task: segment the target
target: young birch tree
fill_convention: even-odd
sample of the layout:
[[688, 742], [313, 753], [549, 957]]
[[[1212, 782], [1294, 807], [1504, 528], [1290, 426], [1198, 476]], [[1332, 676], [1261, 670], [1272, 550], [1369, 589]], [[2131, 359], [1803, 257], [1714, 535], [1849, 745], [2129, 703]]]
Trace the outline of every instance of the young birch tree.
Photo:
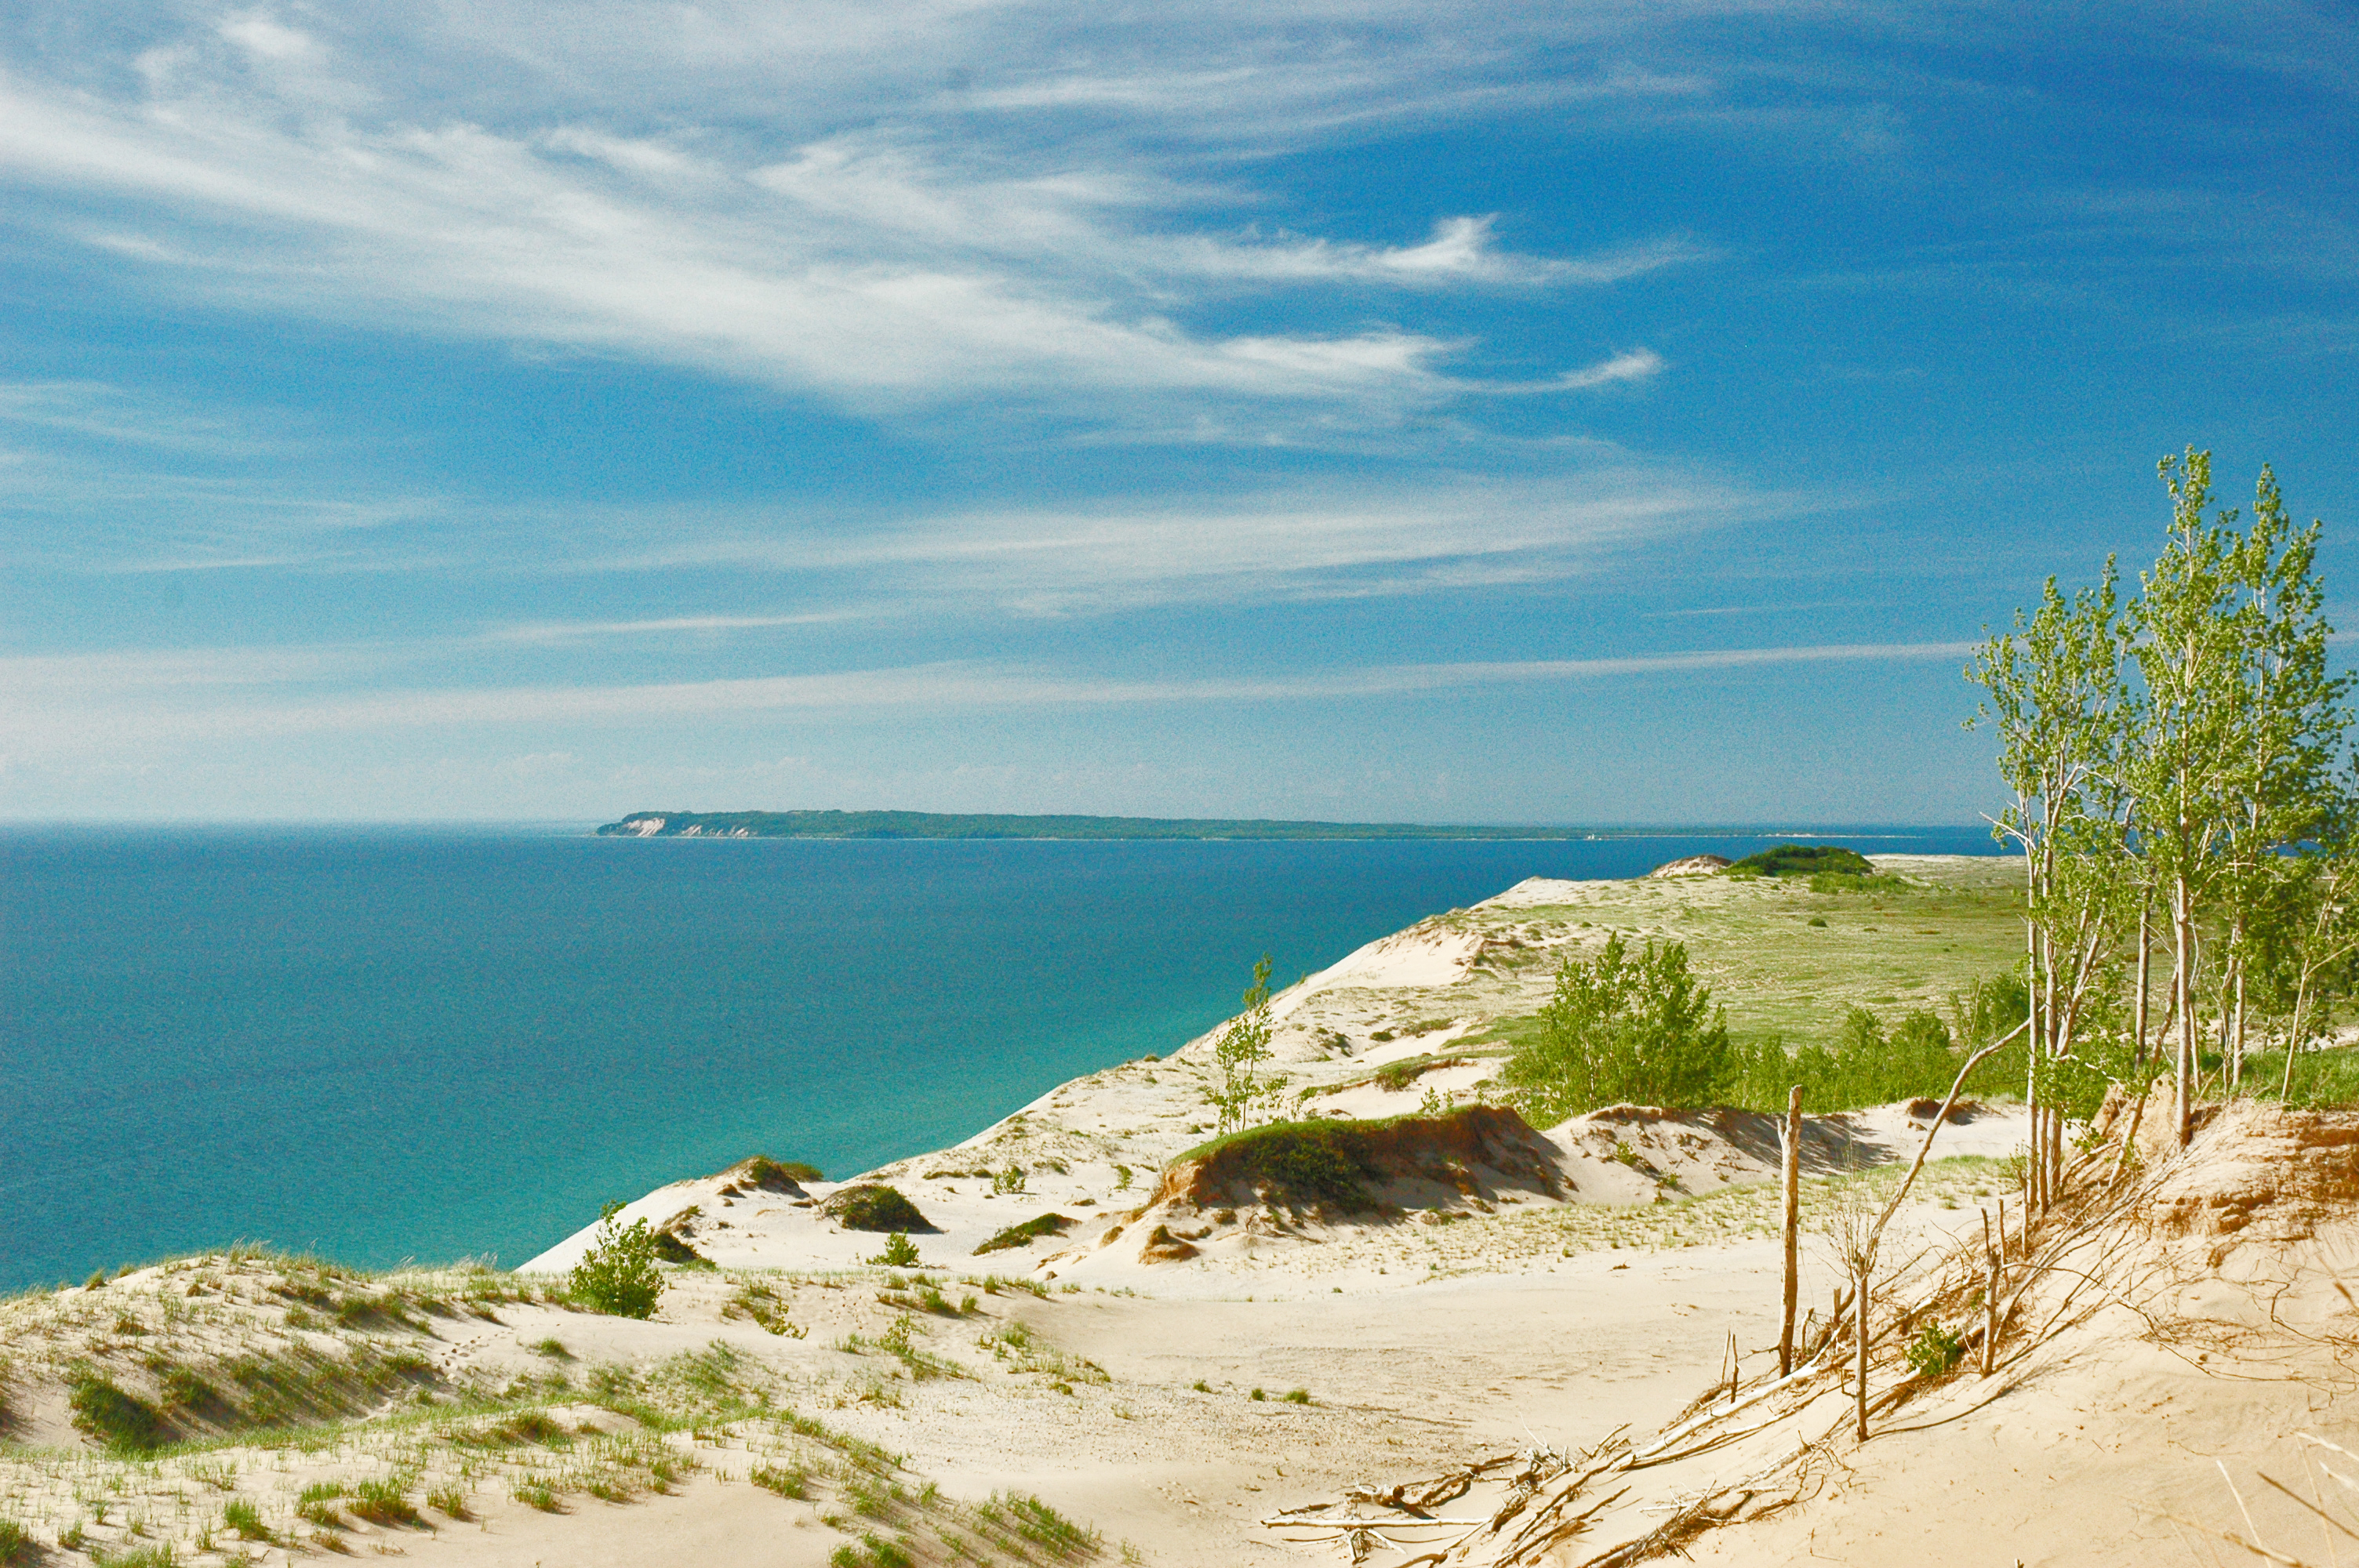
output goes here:
[[2136, 666], [2142, 678], [2141, 732], [2128, 775], [2136, 802], [2136, 838], [2163, 905], [2171, 955], [2173, 1136], [2182, 1147], [2190, 1139], [2199, 1053], [2197, 982], [2202, 957], [2201, 920], [2211, 914], [2228, 871], [2223, 842], [2233, 816], [2242, 689], [2233, 562], [2238, 545], [2230, 513], [2207, 523], [2202, 513], [2211, 500], [2209, 454], [2190, 448], [2183, 459], [2163, 459], [2158, 470], [2174, 501], [2174, 516], [2166, 547], [2151, 570], [2141, 574], [2141, 594], [2131, 611]]
[[[2264, 466], [2257, 484], [2253, 524], [2230, 560], [2241, 642], [2238, 748], [2230, 773], [2236, 806], [2229, 826], [2225, 856], [2234, 893], [2223, 987], [2228, 1086], [2240, 1087], [2245, 1049], [2247, 972], [2255, 941], [2254, 921], [2271, 906], [2270, 891], [2291, 869], [2284, 850], [2327, 838], [2339, 798], [2333, 773], [2349, 723], [2349, 677], [2332, 674], [2326, 655], [2332, 629], [2323, 617], [2323, 589], [2314, 572], [2321, 524], [2295, 529], [2270, 470]], [[2305, 872], [2296, 881], [2307, 892], [2315, 879]]]
[[1288, 1081], [1281, 1076], [1263, 1077], [1260, 1068], [1272, 1058], [1269, 978], [1270, 961], [1266, 954], [1253, 968], [1254, 984], [1243, 994], [1244, 1011], [1226, 1025], [1214, 1045], [1213, 1059], [1220, 1080], [1207, 1094], [1217, 1112], [1218, 1130], [1223, 1135], [1246, 1127], [1256, 1103], [1277, 1101]]
[[2136, 897], [2125, 827], [2129, 802], [2122, 782], [2134, 708], [2125, 684], [2126, 633], [2118, 605], [2115, 571], [2110, 559], [2100, 583], [2067, 597], [2050, 578], [2037, 612], [2017, 614], [2013, 631], [1983, 645], [1966, 673], [1984, 692], [1969, 727], [1989, 722], [2000, 741], [1999, 768], [2015, 799], [1993, 822], [1995, 835], [2016, 845], [2024, 859], [2029, 1038], [2027, 1096], [2032, 1113], [2030, 1195], [2043, 1206], [2058, 1195], [2062, 1172], [2064, 1112], [2049, 1090], [2053, 1063], [2071, 1055]]
[[2182, 1147], [2191, 1137], [2206, 920], [2223, 933], [2216, 983], [2232, 1075], [2240, 1052], [2245, 969], [2253, 953], [2251, 917], [2277, 869], [2269, 859], [2319, 831], [2333, 795], [2331, 776], [2350, 722], [2347, 678], [2329, 671], [2322, 589], [2314, 572], [2320, 524], [2293, 528], [2270, 471], [2262, 471], [2251, 532], [2239, 534], [2234, 509], [2203, 517], [2212, 498], [2209, 453], [2192, 449], [2158, 466], [2175, 503], [2170, 535], [2131, 611], [2136, 665], [2144, 685], [2143, 731], [2128, 776], [2136, 803], [2136, 839], [2166, 912], [2172, 958], [2174, 1135]]

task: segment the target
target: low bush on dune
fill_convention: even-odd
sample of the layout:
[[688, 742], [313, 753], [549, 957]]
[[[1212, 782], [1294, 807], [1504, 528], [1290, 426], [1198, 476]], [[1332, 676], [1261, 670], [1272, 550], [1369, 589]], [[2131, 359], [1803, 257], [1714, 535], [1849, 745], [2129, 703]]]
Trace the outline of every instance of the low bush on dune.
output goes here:
[[610, 1204], [604, 1207], [600, 1227], [588, 1250], [568, 1276], [568, 1293], [574, 1302], [591, 1311], [644, 1320], [652, 1316], [666, 1284], [657, 1264], [658, 1242], [644, 1217], [624, 1227], [615, 1222], [623, 1205]]
[[684, 1238], [669, 1229], [658, 1229], [653, 1235], [654, 1255], [659, 1261], [685, 1268], [711, 1270], [716, 1267], [711, 1260], [696, 1251]]
[[1467, 1193], [1478, 1168], [1553, 1191], [1554, 1167], [1547, 1147], [1515, 1110], [1495, 1106], [1473, 1106], [1440, 1114], [1419, 1113], [1378, 1120], [1313, 1119], [1263, 1125], [1212, 1141], [1180, 1155], [1167, 1173], [1163, 1195], [1183, 1192], [1199, 1208], [1220, 1210], [1246, 1202], [1332, 1216], [1381, 1208], [1377, 1186], [1401, 1181], [1433, 1183]]
[[1046, 1213], [1032, 1219], [1004, 1228], [976, 1248], [973, 1255], [980, 1256], [995, 1251], [1029, 1246], [1033, 1240], [1044, 1237], [1060, 1237], [1074, 1222], [1069, 1218], [1054, 1213]]
[[1853, 850], [1831, 845], [1814, 846], [1782, 844], [1738, 860], [1723, 874], [1739, 879], [1766, 876], [1776, 878], [1829, 872], [1867, 876], [1875, 874], [1874, 865], [1864, 857]]
[[1534, 1125], [1542, 1127], [1603, 1106], [1625, 1102], [1687, 1108], [1715, 1103], [1733, 1084], [1738, 1068], [1722, 1011], [1712, 1006], [1710, 989], [1692, 974], [1684, 944], [1648, 942], [1636, 953], [1616, 931], [1595, 959], [1565, 958], [1550, 1001], [1538, 1015], [1536, 1029], [1518, 1044], [1502, 1076]]
[[765, 1156], [756, 1156], [747, 1160], [732, 1173], [744, 1184], [760, 1188], [784, 1189], [826, 1179], [816, 1166], [795, 1161], [777, 1161]]
[[887, 1184], [858, 1184], [842, 1188], [828, 1197], [821, 1208], [845, 1229], [882, 1233], [929, 1233], [937, 1230], [905, 1195]]
[[[1764, 1110], [1783, 1110], [1790, 1086], [1801, 1084], [1806, 1106], [1813, 1111], [1856, 1108], [1947, 1093], [1961, 1062], [1949, 1025], [1929, 1009], [1911, 1010], [1888, 1033], [1881, 1019], [1866, 1008], [1854, 1006], [1846, 1011], [1832, 1044], [1810, 1044], [1790, 1053], [1775, 1035], [1737, 1051], [1737, 1065], [1728, 1098], [1731, 1103]], [[2006, 1081], [1987, 1065], [1976, 1073], [1981, 1084], [1992, 1091]]]
[[1369, 1173], [1358, 1150], [1342, 1131], [1322, 1122], [1285, 1124], [1264, 1130], [1258, 1143], [1259, 1167], [1266, 1184], [1266, 1194], [1291, 1206], [1323, 1206], [1347, 1210], [1367, 1206]]
[[1322, 1208], [1343, 1213], [1358, 1212], [1373, 1206], [1368, 1182], [1377, 1174], [1363, 1145], [1372, 1130], [1394, 1126], [1394, 1122], [1310, 1121], [1272, 1123], [1233, 1133], [1185, 1152], [1180, 1159], [1200, 1161], [1221, 1171], [1230, 1182], [1251, 1188], [1261, 1201], [1291, 1209]]

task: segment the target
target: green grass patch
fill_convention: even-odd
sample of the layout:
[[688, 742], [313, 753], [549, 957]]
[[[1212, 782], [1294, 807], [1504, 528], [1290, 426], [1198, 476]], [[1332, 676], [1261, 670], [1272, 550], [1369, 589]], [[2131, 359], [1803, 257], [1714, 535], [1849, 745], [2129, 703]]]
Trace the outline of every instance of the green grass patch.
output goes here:
[[74, 1375], [69, 1381], [69, 1406], [72, 1426], [114, 1454], [150, 1453], [170, 1440], [163, 1414], [151, 1402], [127, 1392], [104, 1377], [88, 1370]]
[[757, 1465], [749, 1472], [748, 1478], [752, 1483], [782, 1498], [792, 1499], [806, 1499], [809, 1495], [810, 1472], [799, 1465], [779, 1466]]
[[1036, 1496], [1015, 1493], [996, 1493], [989, 1502], [976, 1506], [975, 1514], [982, 1522], [1010, 1533], [1056, 1559], [1071, 1561], [1096, 1554], [1103, 1543], [1100, 1532], [1067, 1519]]
[[822, 1210], [845, 1229], [878, 1233], [934, 1232], [939, 1228], [930, 1224], [910, 1201], [895, 1187], [878, 1184], [857, 1184], [836, 1190], [822, 1205]]
[[738, 1181], [746, 1185], [780, 1190], [825, 1180], [821, 1169], [808, 1163], [795, 1161], [777, 1161], [766, 1156], [756, 1156], [746, 1161], [733, 1173]]
[[358, 1482], [353, 1488], [348, 1505], [349, 1511], [355, 1516], [379, 1525], [417, 1524], [420, 1522], [417, 1510], [408, 1499], [407, 1487], [396, 1478], [375, 1478]]
[[1006, 1227], [975, 1248], [973, 1255], [978, 1256], [1011, 1249], [1027, 1247], [1036, 1239], [1045, 1237], [1061, 1237], [1075, 1222], [1068, 1217], [1053, 1213], [1045, 1213], [1031, 1219]]
[[1864, 893], [1908, 893], [1919, 891], [1918, 885], [1899, 876], [1888, 873], [1861, 873], [1839, 871], [1822, 871], [1810, 875], [1808, 884], [1810, 892], [1821, 894]]

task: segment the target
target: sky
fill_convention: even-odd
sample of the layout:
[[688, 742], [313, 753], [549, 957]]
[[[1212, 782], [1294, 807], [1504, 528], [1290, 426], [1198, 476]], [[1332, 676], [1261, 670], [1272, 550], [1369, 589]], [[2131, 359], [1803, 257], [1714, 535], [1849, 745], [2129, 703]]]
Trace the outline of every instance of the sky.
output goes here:
[[1967, 731], [1966, 651], [2054, 575], [2150, 562], [2169, 513], [2156, 460], [2201, 445], [2232, 503], [2271, 462], [2297, 515], [2327, 520], [2324, 574], [2342, 621], [2359, 555], [2359, 12], [2332, 5], [1201, 4], [1180, 7], [1056, 0], [231, 5], [20, 0], [0, 21], [0, 818], [27, 821], [609, 819], [631, 810], [824, 807], [1558, 823], [1966, 822], [1996, 803], [1988, 735]]

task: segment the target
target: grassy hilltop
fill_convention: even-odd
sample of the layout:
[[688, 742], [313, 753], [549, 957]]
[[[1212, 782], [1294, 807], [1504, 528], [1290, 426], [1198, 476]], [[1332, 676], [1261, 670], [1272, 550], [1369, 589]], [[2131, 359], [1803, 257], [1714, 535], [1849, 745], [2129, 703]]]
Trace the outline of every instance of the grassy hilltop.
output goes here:
[[1506, 1035], [1547, 997], [1541, 987], [1564, 950], [1593, 950], [1614, 929], [1632, 938], [1682, 941], [1739, 1040], [1778, 1034], [1794, 1044], [1830, 1038], [1854, 1005], [1891, 1016], [1916, 1008], [1940, 1010], [1956, 992], [2015, 965], [2023, 948], [2019, 867], [2011, 858], [1881, 856], [1875, 877], [1702, 877], [1566, 883], [1560, 900], [1451, 913], [1433, 923], [1485, 937], [1483, 968], [1493, 979], [1473, 993]]

